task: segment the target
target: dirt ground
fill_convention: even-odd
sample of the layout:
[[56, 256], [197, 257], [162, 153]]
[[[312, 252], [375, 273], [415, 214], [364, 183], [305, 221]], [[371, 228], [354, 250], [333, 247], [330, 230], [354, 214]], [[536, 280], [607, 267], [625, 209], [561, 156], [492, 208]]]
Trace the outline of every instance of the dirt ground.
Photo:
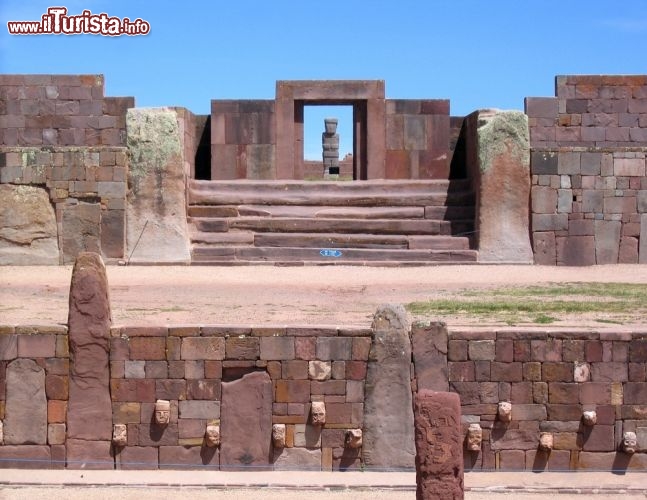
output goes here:
[[[570, 268], [538, 266], [480, 266], [470, 265], [396, 268], [360, 267], [285, 267], [263, 266], [241, 267], [186, 267], [108, 266], [108, 275], [114, 325], [184, 324], [305, 325], [312, 324], [368, 326], [377, 307], [384, 303], [407, 303], [435, 298], [449, 298], [462, 291], [485, 291], [504, 286], [527, 286], [540, 284], [574, 282], [647, 283], [647, 265], [619, 265]], [[0, 267], [0, 324], [35, 324], [66, 323], [71, 266], [53, 267]], [[560, 321], [560, 326], [602, 326], [591, 316], [580, 315]], [[479, 319], [460, 317], [427, 317], [431, 320], [441, 319], [450, 324], [482, 323]], [[644, 319], [637, 315], [624, 324], [640, 324]]]

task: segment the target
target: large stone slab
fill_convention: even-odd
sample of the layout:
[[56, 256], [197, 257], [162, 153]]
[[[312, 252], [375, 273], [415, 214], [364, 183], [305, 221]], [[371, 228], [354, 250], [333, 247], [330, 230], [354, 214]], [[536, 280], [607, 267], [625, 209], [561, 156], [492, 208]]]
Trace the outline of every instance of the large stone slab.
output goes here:
[[101, 207], [99, 203], [79, 203], [81, 204], [65, 206], [62, 211], [62, 220], [61, 251], [63, 255], [63, 264], [69, 264], [75, 262], [76, 257], [82, 252], [99, 252], [101, 247], [101, 233], [100, 229], [101, 217]]
[[110, 441], [112, 436], [112, 411], [109, 387], [109, 343], [111, 318], [107, 278], [102, 258], [96, 253], [83, 252], [78, 256], [72, 274], [69, 303], [69, 315], [68, 319], [70, 354], [70, 369], [68, 415], [68, 438], [95, 441]]
[[533, 255], [529, 237], [530, 161], [529, 134], [527, 116], [519, 111], [482, 110], [475, 113], [468, 119], [475, 129], [479, 169], [475, 169], [477, 186], [477, 206], [476, 227], [480, 262], [499, 262], [532, 263]]
[[115, 460], [112, 451], [112, 445], [111, 441], [92, 441], [73, 439], [66, 440], [67, 464], [67, 469], [81, 469], [104, 470], [115, 469]]
[[372, 326], [373, 333], [368, 365], [365, 392], [364, 436], [362, 449], [363, 461], [367, 467], [394, 468], [413, 467], [415, 454], [414, 442], [412, 400], [410, 375], [411, 357], [411, 344], [409, 338], [409, 326], [404, 308], [400, 305], [383, 305], [375, 313]]
[[0, 265], [59, 265], [59, 256], [56, 219], [54, 210], [45, 189], [30, 186], [4, 184], [0, 186]]
[[293, 448], [283, 448], [274, 450], [274, 470], [310, 470], [317, 471], [321, 470], [322, 458], [322, 454], [321, 449]]
[[272, 382], [268, 374], [264, 372], [255, 372], [244, 375], [241, 379], [230, 382], [222, 382], [221, 421], [221, 439], [220, 462], [222, 470], [254, 470], [265, 469], [269, 467], [271, 456], [272, 411]]
[[9, 445], [5, 446], [0, 446], [0, 468], [5, 469], [40, 469], [53, 468], [50, 447], [42, 445], [22, 445], [20, 446]]
[[454, 393], [423, 390], [417, 393], [414, 402], [415, 430], [417, 500], [444, 499], [464, 499], [463, 466], [463, 438], [461, 426], [460, 397]]
[[420, 322], [413, 325], [411, 331], [411, 339], [415, 374], [418, 390], [425, 389], [440, 391], [449, 391], [447, 366], [448, 334], [446, 324], [441, 322], [432, 322], [424, 323]]
[[23, 444], [42, 445], [47, 444], [47, 405], [45, 389], [45, 371], [32, 360], [20, 358], [13, 361], [6, 368], [6, 405], [4, 425], [4, 442], [8, 445], [19, 445]]
[[134, 108], [127, 111], [127, 141], [130, 153], [130, 165], [128, 177], [127, 217], [127, 257], [132, 254], [131, 261], [141, 262], [190, 263], [190, 254], [186, 207], [186, 174], [188, 168], [183, 159], [183, 140], [177, 111], [166, 108]]

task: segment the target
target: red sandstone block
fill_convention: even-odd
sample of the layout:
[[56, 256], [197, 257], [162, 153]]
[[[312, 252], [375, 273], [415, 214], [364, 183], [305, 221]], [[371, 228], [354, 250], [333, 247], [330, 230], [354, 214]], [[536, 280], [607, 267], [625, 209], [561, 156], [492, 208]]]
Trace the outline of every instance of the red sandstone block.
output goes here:
[[352, 359], [355, 360], [365, 361], [368, 360], [371, 344], [371, 339], [367, 337], [358, 337], [353, 339], [352, 344]]
[[476, 382], [458, 382], [450, 381], [450, 390], [457, 393], [460, 397], [461, 403], [467, 405], [475, 405], [480, 403], [480, 384]]
[[624, 403], [627, 405], [643, 405], [647, 403], [647, 383], [641, 382], [628, 382], [624, 384]]
[[345, 365], [346, 374], [345, 375], [347, 379], [352, 380], [363, 380], [366, 378], [367, 368], [367, 363], [364, 361], [347, 361]]
[[31, 358], [46, 358], [55, 356], [56, 335], [46, 335], [38, 334], [36, 335], [17, 335], [17, 353], [18, 357]]
[[295, 355], [296, 359], [303, 360], [316, 360], [316, 339], [313, 337], [298, 337], [294, 339]]
[[287, 327], [286, 330], [286, 335], [294, 337], [334, 337], [338, 335], [338, 331], [336, 327], [332, 327], [324, 325], [313, 325], [313, 326], [293, 328]]
[[448, 361], [467, 361], [468, 355], [468, 349], [466, 340], [448, 340]]
[[311, 381], [311, 390], [312, 394], [325, 395], [345, 395], [346, 385], [345, 380], [329, 380], [325, 381]]
[[163, 337], [136, 337], [130, 339], [129, 342], [130, 360], [166, 360], [166, 339]]
[[572, 363], [560, 363], [546, 362], [542, 364], [542, 379], [547, 382], [559, 381], [560, 382], [569, 382], [573, 381], [574, 372], [573, 371], [574, 368]]
[[[161, 426], [154, 424], [138, 424], [138, 441], [139, 446], [172, 446], [178, 444], [178, 423], [170, 423], [166, 426]], [[131, 424], [127, 427], [130, 433]]]
[[260, 354], [260, 345], [258, 337], [231, 337], [226, 339], [226, 359], [249, 360], [255, 360], [259, 358]]
[[129, 348], [128, 339], [124, 338], [110, 338], [110, 361], [124, 361], [130, 359], [130, 352]]
[[463, 362], [448, 362], [448, 375], [450, 381], [464, 382], [469, 381], [475, 381], [475, 373], [474, 362], [468, 361]]
[[598, 341], [587, 341], [585, 344], [585, 356], [587, 362], [601, 362], [602, 360], [603, 352], [602, 347], [602, 343]]
[[531, 346], [529, 340], [514, 340], [513, 355], [514, 361], [530, 361], [531, 357]]
[[634, 382], [645, 382], [647, 379], [647, 368], [644, 363], [628, 363], [628, 373], [629, 381]]
[[563, 361], [567, 362], [582, 361], [585, 359], [584, 350], [585, 342], [581, 340], [564, 340], [562, 350]]
[[13, 446], [9, 445], [7, 446], [0, 446], [0, 468], [23, 469], [43, 469], [50, 468], [51, 464], [50, 446], [27, 445]]
[[308, 379], [308, 362], [304, 360], [293, 360], [289, 361], [282, 361], [282, 378], [288, 380], [303, 380]]
[[47, 375], [45, 381], [45, 386], [47, 399], [56, 400], [67, 400], [69, 392], [69, 377], [60, 375]]
[[48, 408], [47, 406], [48, 423], [65, 423], [67, 419], [67, 401], [63, 400], [50, 400], [47, 402]]
[[295, 339], [292, 337], [269, 337], [263, 336], [260, 340], [260, 359], [265, 360], [293, 360], [295, 357]]
[[275, 401], [279, 403], [286, 402], [284, 403], [295, 402], [310, 402], [310, 380], [277, 380], [276, 385], [276, 390]]
[[158, 447], [153, 447], [125, 446], [116, 456], [116, 466], [118, 470], [149, 470], [158, 468]]
[[177, 361], [181, 359], [181, 338], [173, 336], [169, 336], [166, 340], [166, 359], [170, 361]]
[[222, 361], [206, 360], [204, 366], [205, 378], [210, 379], [218, 379], [222, 378]]
[[532, 381], [534, 382], [542, 380], [542, 374], [541, 363], [537, 362], [527, 362], [523, 364], [523, 379], [527, 381]]
[[580, 402], [583, 404], [611, 404], [612, 395], [611, 394], [611, 385], [607, 383], [588, 382], [580, 384]]
[[219, 470], [219, 449], [197, 446], [161, 446], [159, 449], [159, 457], [160, 469], [199, 470]]
[[492, 380], [497, 380], [507, 382], [519, 382], [523, 380], [522, 371], [522, 363], [518, 362], [509, 363], [491, 362], [491, 374]]
[[183, 360], [223, 360], [225, 357], [225, 339], [220, 337], [187, 337], [182, 339], [181, 356]]
[[187, 381], [180, 379], [159, 379], [155, 381], [155, 395], [157, 399], [178, 400], [186, 399], [187, 395]]
[[157, 337], [161, 336], [166, 337], [168, 334], [168, 327], [123, 327], [122, 330], [122, 335], [129, 338], [136, 337]]
[[511, 384], [511, 402], [513, 406], [520, 404], [533, 404], [533, 382], [518, 382]]
[[326, 403], [326, 424], [342, 424], [351, 423], [353, 412], [353, 404], [349, 403]]
[[514, 359], [514, 341], [509, 339], [505, 340], [496, 340], [495, 360], [501, 362], [512, 362]]
[[614, 425], [600, 425], [598, 424], [591, 428], [588, 428], [581, 433], [580, 437], [582, 444], [582, 449], [585, 451], [611, 451], [615, 450]]
[[580, 384], [574, 383], [552, 382], [548, 384], [549, 390], [549, 401], [553, 404], [577, 404], [580, 399]]
[[[187, 380], [187, 399], [196, 400], [220, 400], [221, 392], [221, 383], [220, 379], [210, 380], [203, 379], [205, 380]], [[173, 398], [176, 399], [183, 399], [181, 398]]]

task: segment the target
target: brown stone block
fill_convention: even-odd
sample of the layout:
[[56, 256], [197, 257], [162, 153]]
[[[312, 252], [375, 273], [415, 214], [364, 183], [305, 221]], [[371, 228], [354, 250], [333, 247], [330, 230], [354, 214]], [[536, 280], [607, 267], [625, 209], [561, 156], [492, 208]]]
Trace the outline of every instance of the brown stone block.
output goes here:
[[55, 357], [55, 349], [56, 335], [17, 335], [17, 353], [18, 357], [31, 358], [40, 358]]
[[346, 380], [329, 380], [325, 381], [311, 381], [311, 390], [312, 394], [325, 395], [345, 395], [346, 387]]
[[[187, 381], [179, 379], [159, 379], [155, 381], [155, 395], [156, 399], [179, 400], [187, 399], [187, 383], [195, 382], [192, 380], [187, 382]], [[198, 398], [190, 398], [194, 400]]]
[[67, 469], [83, 469], [102, 470], [114, 468], [114, 461], [112, 453], [110, 441], [87, 441], [76, 439], [67, 439], [66, 446]]
[[570, 383], [552, 382], [548, 384], [549, 388], [549, 401], [553, 404], [575, 404], [579, 402], [579, 397], [580, 385], [575, 383]]
[[519, 404], [529, 404], [533, 403], [533, 382], [519, 382], [517, 383], [511, 383], [511, 402], [513, 405], [513, 409]]
[[261, 337], [260, 342], [260, 359], [265, 360], [293, 360], [295, 357], [295, 339], [292, 337]]
[[345, 365], [346, 371], [345, 375], [347, 379], [352, 380], [363, 380], [366, 378], [367, 368], [367, 363], [363, 361], [347, 361]]
[[317, 359], [326, 361], [327, 360], [339, 361], [340, 360], [352, 360], [352, 351], [353, 339], [348, 337], [320, 337], [316, 339], [316, 353]]
[[276, 389], [275, 402], [310, 402], [310, 380], [278, 380], [276, 383]]
[[578, 435], [578, 442], [584, 451], [611, 451], [615, 449], [614, 426], [612, 425], [599, 425], [599, 424], [593, 427], [585, 427]]
[[647, 339], [635, 339], [630, 342], [629, 349], [629, 357], [630, 361], [636, 363], [647, 362]]
[[629, 382], [624, 384], [624, 403], [627, 405], [637, 405], [644, 404], [647, 400], [647, 383], [643, 382]]
[[448, 369], [449, 381], [462, 382], [475, 381], [475, 371], [474, 362], [470, 361], [464, 361], [462, 362], [448, 362]]
[[313, 337], [296, 337], [294, 343], [295, 341], [295, 355], [296, 359], [305, 360], [315, 360], [316, 356], [316, 339]]
[[170, 446], [177, 445], [178, 441], [178, 427], [177, 423], [170, 423], [166, 426], [162, 426], [155, 424], [143, 424], [138, 425], [138, 444], [141, 446]]
[[292, 360], [288, 361], [282, 361], [282, 378], [288, 380], [303, 380], [308, 379], [308, 362], [304, 360]]
[[585, 356], [587, 362], [601, 362], [603, 359], [603, 350], [602, 343], [598, 341], [587, 341], [585, 344]]
[[582, 406], [578, 404], [547, 404], [546, 407], [548, 420], [567, 421], [579, 421], [582, 416]]
[[45, 469], [51, 467], [51, 455], [49, 446], [30, 445], [22, 445], [16, 446], [10, 445], [0, 446], [0, 468], [19, 469]]
[[217, 379], [215, 380], [190, 380], [186, 381], [187, 387], [187, 398], [195, 400], [219, 400], [221, 395], [221, 381]]
[[255, 360], [259, 358], [260, 354], [260, 350], [259, 339], [255, 337], [231, 337], [226, 340], [226, 359], [251, 360]]
[[116, 466], [118, 470], [149, 470], [158, 468], [158, 447], [125, 446], [116, 456]]
[[467, 361], [467, 341], [463, 340], [448, 340], [448, 361]]
[[386, 150], [386, 179], [407, 179], [411, 178], [411, 163], [410, 152], [405, 150]]
[[67, 400], [69, 392], [69, 377], [60, 375], [47, 375], [45, 381], [45, 386], [47, 398], [53, 400]]
[[358, 337], [353, 339], [352, 344], [352, 359], [354, 360], [367, 361], [368, 359], [370, 349], [371, 341], [370, 337]]
[[110, 338], [110, 361], [124, 361], [130, 359], [130, 352], [128, 343], [128, 339], [124, 338]]
[[222, 362], [214, 360], [208, 360], [204, 362], [204, 374], [205, 378], [210, 379], [218, 379], [222, 378]]
[[585, 382], [585, 383], [580, 384], [580, 402], [583, 404], [611, 404], [611, 388], [610, 384], [606, 383]]
[[460, 397], [461, 403], [467, 405], [471, 405], [480, 403], [480, 384], [477, 382], [450, 382], [449, 385], [450, 390], [457, 393]]
[[326, 403], [326, 424], [350, 424], [352, 420], [352, 415], [353, 405], [350, 403]]
[[129, 339], [130, 360], [166, 360], [166, 339], [162, 337], [137, 337]]
[[542, 380], [549, 382], [573, 382], [573, 370], [574, 368], [572, 363], [560, 363], [546, 362], [542, 364]]
[[643, 363], [628, 363], [628, 373], [629, 381], [634, 382], [643, 382], [647, 381], [647, 366]]
[[136, 402], [130, 402], [126, 403], [112, 403], [112, 413], [113, 423], [125, 424], [132, 423], [140, 423], [140, 418], [141, 404]]
[[67, 401], [59, 400], [49, 400], [47, 403], [47, 419], [48, 423], [65, 423], [67, 420]]
[[523, 380], [522, 371], [522, 363], [518, 362], [509, 363], [491, 362], [491, 379], [505, 382], [520, 382]]
[[218, 337], [187, 337], [182, 339], [181, 356], [183, 360], [223, 360], [225, 357], [225, 339]]
[[159, 465], [160, 469], [197, 470], [218, 470], [220, 460], [219, 453], [219, 449], [215, 447], [212, 448], [203, 446], [161, 446], [159, 449]]

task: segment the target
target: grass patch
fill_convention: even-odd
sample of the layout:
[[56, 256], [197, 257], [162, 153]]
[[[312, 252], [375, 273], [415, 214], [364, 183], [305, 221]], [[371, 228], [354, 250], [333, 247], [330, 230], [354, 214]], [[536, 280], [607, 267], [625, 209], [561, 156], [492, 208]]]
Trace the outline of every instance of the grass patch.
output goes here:
[[546, 324], [558, 321], [565, 316], [581, 314], [604, 314], [611, 317], [607, 319], [595, 320], [599, 322], [622, 324], [615, 315], [639, 315], [647, 313], [647, 285], [619, 283], [574, 283], [554, 284], [550, 283], [543, 286], [539, 285], [527, 287], [508, 287], [491, 290], [471, 291], [460, 292], [450, 299], [440, 299], [409, 303], [406, 308], [414, 315], [446, 315], [475, 317], [508, 324], [525, 323], [533, 323]]

